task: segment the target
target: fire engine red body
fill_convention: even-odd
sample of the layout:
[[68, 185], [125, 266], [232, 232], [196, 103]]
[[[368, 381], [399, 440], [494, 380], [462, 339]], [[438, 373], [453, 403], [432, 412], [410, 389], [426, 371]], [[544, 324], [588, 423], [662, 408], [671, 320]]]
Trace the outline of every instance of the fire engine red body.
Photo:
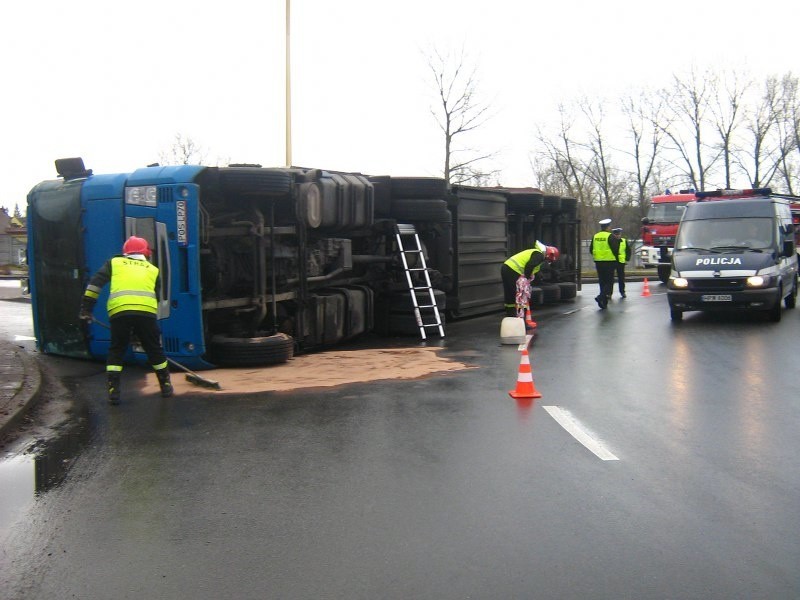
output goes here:
[[679, 222], [687, 203], [696, 200], [694, 192], [683, 191], [674, 195], [669, 193], [652, 197], [648, 215], [642, 221], [641, 237], [643, 244], [639, 252], [640, 260], [645, 268], [657, 267], [660, 281], [665, 282], [669, 279], [671, 254], [674, 244]]

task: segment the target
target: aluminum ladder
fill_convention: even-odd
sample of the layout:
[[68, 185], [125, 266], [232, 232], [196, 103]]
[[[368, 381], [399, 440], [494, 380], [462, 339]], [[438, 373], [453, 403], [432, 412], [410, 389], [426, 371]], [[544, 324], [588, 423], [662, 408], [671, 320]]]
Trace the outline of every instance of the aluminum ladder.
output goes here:
[[[427, 339], [426, 330], [436, 328], [441, 338], [445, 337], [442, 321], [430, 279], [429, 272], [419, 238], [414, 225], [410, 224], [396, 224], [396, 239], [413, 305], [415, 318], [423, 340]], [[412, 274], [421, 273], [424, 285], [414, 285]], [[409, 267], [409, 256], [418, 257], [418, 266]]]

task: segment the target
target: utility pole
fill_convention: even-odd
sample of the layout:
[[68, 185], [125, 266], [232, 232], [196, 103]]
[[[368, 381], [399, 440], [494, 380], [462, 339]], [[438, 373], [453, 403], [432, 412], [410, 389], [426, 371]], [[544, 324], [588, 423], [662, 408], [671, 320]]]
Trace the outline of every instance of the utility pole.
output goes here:
[[292, 166], [291, 120], [291, 84], [290, 37], [290, 6], [291, 0], [286, 0], [285, 5], [285, 14], [286, 18], [285, 29], [285, 91], [286, 95], [285, 116], [285, 160], [287, 168]]

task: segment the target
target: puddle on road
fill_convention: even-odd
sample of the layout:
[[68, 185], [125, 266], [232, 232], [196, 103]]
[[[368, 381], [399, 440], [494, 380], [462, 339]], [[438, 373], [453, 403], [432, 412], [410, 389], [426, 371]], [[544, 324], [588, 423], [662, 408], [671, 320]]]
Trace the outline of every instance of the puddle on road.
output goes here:
[[62, 482], [82, 447], [88, 442], [89, 432], [87, 426], [76, 426], [72, 431], [64, 433], [23, 454], [15, 455], [8, 458], [0, 458], [0, 532], [4, 532], [18, 519], [20, 514], [39, 496]]
[[[478, 367], [454, 359], [440, 356], [440, 348], [423, 347], [419, 348], [390, 348], [349, 351], [332, 351], [295, 357], [287, 364], [258, 369], [222, 369], [202, 372], [203, 377], [221, 381], [222, 392], [192, 386], [175, 372], [172, 380], [177, 392], [206, 392], [214, 394], [241, 394], [270, 391], [287, 391], [317, 387], [329, 387], [390, 379], [399, 380], [419, 379]], [[41, 494], [62, 482], [78, 453], [90, 438], [89, 428], [85, 422], [23, 455], [0, 458], [0, 533], [18, 520], [20, 514]], [[159, 386], [152, 375], [143, 384], [142, 393], [156, 394]]]

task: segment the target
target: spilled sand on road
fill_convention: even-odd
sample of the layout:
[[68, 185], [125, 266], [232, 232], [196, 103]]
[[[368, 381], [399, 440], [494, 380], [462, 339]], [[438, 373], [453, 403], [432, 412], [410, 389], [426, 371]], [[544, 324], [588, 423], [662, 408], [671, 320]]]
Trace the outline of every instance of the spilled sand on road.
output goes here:
[[[328, 351], [297, 356], [284, 364], [255, 368], [232, 368], [208, 370], [196, 373], [205, 379], [216, 381], [220, 384], [221, 390], [213, 390], [189, 383], [182, 372], [173, 368], [172, 380], [176, 394], [187, 393], [234, 394], [289, 391], [293, 390], [326, 387], [383, 380], [410, 380], [424, 378], [436, 374], [449, 373], [478, 367], [439, 356], [440, 348], [418, 348], [364, 349], [349, 351]], [[142, 394], [158, 394], [158, 385], [154, 374], [149, 373], [141, 390]]]

